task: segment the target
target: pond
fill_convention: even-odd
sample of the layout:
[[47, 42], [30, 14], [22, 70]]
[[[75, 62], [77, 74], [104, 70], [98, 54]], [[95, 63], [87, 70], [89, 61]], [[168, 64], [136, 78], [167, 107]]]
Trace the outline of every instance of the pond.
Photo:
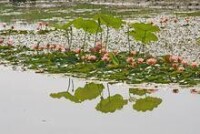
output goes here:
[[[57, 133], [61, 134], [68, 133], [76, 134], [80, 133], [87, 134], [108, 134], [113, 133], [117, 134], [126, 133], [138, 133], [143, 134], [150, 133], [161, 134], [175, 133], [186, 134], [190, 133], [194, 134], [198, 134], [199, 132], [198, 128], [200, 121], [198, 117], [200, 112], [200, 95], [191, 93], [190, 89], [181, 90], [177, 93], [172, 92], [173, 87], [167, 86], [157, 86], [158, 91], [157, 91], [147, 96], [157, 97], [163, 100], [159, 105], [159, 106], [151, 111], [142, 112], [137, 111], [132, 108], [133, 102], [129, 101], [123, 108], [112, 113], [103, 113], [94, 109], [101, 99], [98, 97], [92, 100], [87, 100], [81, 103], [75, 103], [63, 98], [59, 99], [55, 99], [49, 96], [53, 93], [66, 91], [68, 86], [68, 81], [66, 78], [59, 76], [52, 76], [32, 73], [34, 72], [26, 72], [14, 71], [7, 67], [1, 67], [0, 76], [1, 86], [0, 103], [1, 107], [0, 114], [1, 133], [27, 133], [31, 134], [40, 133], [48, 133], [52, 134]], [[135, 86], [130, 86], [123, 84], [117, 84], [115, 85], [110, 85], [110, 94], [113, 95], [118, 94], [124, 97], [124, 99], [129, 99], [129, 88]], [[86, 83], [84, 79], [70, 78], [73, 79], [75, 89], [79, 87], [84, 87]], [[104, 89], [103, 93], [105, 97], [108, 96], [107, 90]]]
[[56, 134], [114, 134], [131, 133], [144, 134], [148, 133], [153, 134], [199, 134], [200, 92], [200, 18], [199, 5], [195, 5], [196, 8], [192, 11], [181, 9], [171, 10], [165, 6], [153, 4], [154, 7], [148, 6], [148, 3], [142, 2], [143, 6], [139, 7], [138, 3], [131, 5], [124, 3], [101, 3], [93, 2], [93, 4], [85, 3], [78, 4], [71, 2], [65, 5], [61, 4], [58, 0], [54, 3], [43, 1], [32, 1], [33, 6], [29, 0], [28, 0], [26, 4], [22, 3], [18, 4], [13, 1], [13, 5], [2, 2], [0, 6], [0, 88], [0, 104], [1, 108], [0, 113], [0, 131], [4, 134], [9, 134], [13, 133], [22, 134]]

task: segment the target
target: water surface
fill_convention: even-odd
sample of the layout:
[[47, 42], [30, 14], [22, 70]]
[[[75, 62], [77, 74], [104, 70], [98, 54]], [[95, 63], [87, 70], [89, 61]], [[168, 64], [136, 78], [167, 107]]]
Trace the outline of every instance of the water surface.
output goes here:
[[[0, 127], [1, 133], [8, 134], [14, 133], [19, 134], [26, 134], [24, 133], [33, 134], [53, 134], [57, 133], [62, 134], [112, 134], [133, 133], [144, 134], [148, 133], [153, 134], [170, 134], [168, 133], [177, 134], [199, 134], [199, 128], [200, 120], [199, 116], [200, 110], [200, 95], [195, 94], [191, 94], [189, 90], [185, 89], [176, 94], [171, 91], [171, 89], [161, 89], [157, 92], [152, 94], [151, 96], [162, 98], [162, 103], [152, 111], [144, 112], [139, 112], [132, 109], [132, 103], [130, 103], [114, 113], [101, 113], [94, 108], [99, 101], [99, 98], [91, 101], [86, 101], [80, 104], [77, 104], [63, 98], [61, 99], [56, 99], [49, 97], [50, 93], [61, 92], [67, 90], [67, 77], [53, 76], [38, 74], [31, 72], [25, 72], [13, 71], [5, 67], [1, 67], [0, 78], [1, 83], [0, 88], [1, 92], [0, 97]], [[129, 86], [120, 84], [110, 86], [111, 95], [117, 94], [121, 94], [124, 98], [128, 98], [128, 90]], [[77, 79], [73, 78], [74, 82], [74, 88], [85, 86], [85, 81], [81, 79]], [[106, 90], [103, 95], [107, 95]]]

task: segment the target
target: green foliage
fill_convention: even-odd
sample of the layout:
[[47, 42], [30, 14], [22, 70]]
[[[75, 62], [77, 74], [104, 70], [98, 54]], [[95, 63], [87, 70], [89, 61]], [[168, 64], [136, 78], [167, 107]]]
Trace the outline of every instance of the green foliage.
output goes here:
[[[88, 19], [78, 18], [76, 19], [75, 19], [73, 23], [74, 27], [78, 29], [82, 29], [87, 32], [92, 34], [96, 33], [97, 30], [99, 26], [98, 25], [96, 21]], [[99, 31], [101, 30], [100, 28]]]
[[159, 31], [159, 27], [158, 26], [150, 25], [152, 24], [138, 23], [133, 23], [131, 27], [135, 29], [131, 31], [130, 30], [130, 35], [132, 35], [136, 41], [140, 41], [145, 44], [149, 43], [153, 41], [157, 41], [158, 39], [156, 35], [154, 33]]
[[112, 53], [110, 51], [109, 56], [112, 62], [115, 66], [118, 66], [120, 63], [116, 56]]
[[132, 88], [130, 88], [129, 91], [129, 93], [136, 95], [142, 96], [149, 93], [146, 89]]
[[31, 34], [35, 31], [22, 30], [18, 30], [8, 29], [9, 30], [5, 29], [7, 30], [2, 30], [0, 31], [0, 35], [6, 36], [13, 35], [17, 35], [21, 34], [22, 35]]
[[53, 26], [57, 29], [65, 30], [69, 30], [69, 27], [73, 25], [72, 24], [75, 22], [73, 21], [69, 21], [68, 23], [62, 24], [56, 24]]
[[102, 14], [98, 14], [94, 16], [94, 19], [98, 20], [100, 24], [103, 24], [109, 27], [111, 27], [115, 29], [119, 29], [122, 25], [122, 23], [123, 23], [121, 19], [113, 16], [114, 15]]
[[97, 84], [92, 82], [87, 84], [83, 87], [81, 87], [77, 88], [74, 95], [70, 94], [68, 91], [66, 92], [53, 93], [49, 95], [53, 98], [57, 98], [59, 99], [63, 97], [71, 101], [76, 103], [80, 103], [86, 100], [90, 100], [94, 99], [99, 96], [102, 92], [104, 88], [103, 84]]
[[[165, 56], [157, 57], [158, 62], [158, 66], [149, 67], [147, 64], [143, 63], [144, 64], [139, 64], [135, 67], [131, 67], [126, 63], [126, 59], [128, 55], [128, 52], [121, 52], [116, 56], [117, 60], [113, 60], [109, 57], [111, 62], [105, 62], [100, 59], [102, 58], [97, 55], [97, 60], [93, 62], [80, 60], [80, 55], [78, 55], [73, 52], [65, 52], [65, 53], [57, 51], [51, 51], [47, 53], [42, 51], [38, 51], [38, 52], [31, 50], [27, 47], [22, 47], [18, 46], [16, 47], [6, 46], [0, 45], [0, 59], [2, 64], [11, 65], [17, 65], [25, 67], [28, 69], [39, 70], [44, 70], [44, 72], [56, 74], [56, 73], [69, 74], [69, 73], [76, 77], [89, 78], [95, 78], [101, 80], [108, 80], [117, 82], [122, 81], [131, 84], [145, 83], [149, 82], [158, 83], [178, 83], [182, 85], [188, 85], [192, 86], [200, 83], [199, 70], [200, 72], [200, 66], [194, 68], [190, 66], [185, 67], [185, 70], [181, 73], [176, 70], [178, 69], [173, 69], [170, 62], [164, 59]], [[145, 54], [139, 54], [138, 57], [146, 58]]]
[[90, 100], [94, 99], [100, 95], [104, 88], [103, 84], [96, 84], [92, 82], [93, 83], [89, 83], [85, 85], [86, 86], [82, 88], [82, 87], [77, 88], [75, 92], [75, 95], [73, 95], [81, 101]]
[[157, 26], [152, 25], [152, 24], [139, 23], [136, 23], [132, 24], [132, 26], [137, 32], [138, 30], [141, 31], [153, 32], [157, 32], [160, 31], [159, 27]]
[[127, 104], [129, 102], [126, 100], [124, 100], [122, 96], [118, 94], [116, 94], [116, 95], [108, 97], [109, 98], [103, 99], [97, 104], [96, 108], [97, 110], [102, 112], [105, 113], [110, 113], [108, 112], [112, 113], [116, 111], [117, 110], [119, 110], [123, 108], [123, 106]]
[[79, 99], [72, 95], [68, 92], [61, 92], [57, 93], [53, 93], [49, 95], [53, 98], [55, 98], [59, 99], [63, 97], [71, 101], [76, 103], [80, 103], [81, 101]]
[[136, 109], [134, 110], [145, 112], [149, 110], [150, 111], [151, 111], [155, 108], [159, 106], [157, 105], [160, 105], [162, 101], [162, 99], [154, 97], [146, 97], [144, 98], [143, 98], [136, 100], [135, 104], [133, 105], [133, 109]]

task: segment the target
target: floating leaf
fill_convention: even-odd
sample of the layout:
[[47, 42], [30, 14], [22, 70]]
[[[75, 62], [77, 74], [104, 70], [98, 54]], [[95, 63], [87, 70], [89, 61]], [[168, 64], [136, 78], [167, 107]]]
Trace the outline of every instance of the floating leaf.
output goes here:
[[79, 101], [76, 97], [72, 95], [68, 92], [61, 92], [57, 93], [53, 93], [49, 95], [53, 98], [58, 98], [59, 99], [63, 97], [70, 100], [71, 101], [76, 103], [80, 103], [82, 101]]
[[134, 88], [130, 88], [129, 91], [129, 93], [136, 95], [142, 96], [149, 93], [148, 90], [144, 89]]
[[147, 98], [142, 98], [137, 100], [133, 106], [133, 110], [134, 108], [135, 110], [145, 112], [149, 110], [150, 111], [151, 111], [155, 108], [158, 107], [159, 103], [160, 105], [162, 101], [162, 99], [154, 97], [145, 97]]
[[97, 104], [96, 108], [97, 110], [102, 112], [105, 113], [111, 112], [112, 113], [116, 111], [117, 110], [119, 110], [123, 108], [123, 106], [127, 104], [129, 102], [126, 100], [124, 100], [122, 96], [118, 94], [116, 94], [116, 95], [108, 97], [109, 98], [103, 99]]
[[94, 99], [100, 95], [104, 88], [103, 84], [96, 84], [92, 82], [93, 83], [89, 83], [84, 86], [86, 87], [81, 88], [83, 87], [79, 87], [77, 90], [76, 88], [75, 95], [73, 95], [81, 101], [90, 100]]

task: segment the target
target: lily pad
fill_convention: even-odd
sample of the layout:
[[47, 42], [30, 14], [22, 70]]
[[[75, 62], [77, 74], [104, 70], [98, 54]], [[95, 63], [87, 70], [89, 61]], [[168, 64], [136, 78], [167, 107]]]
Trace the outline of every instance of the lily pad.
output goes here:
[[155, 108], [159, 106], [157, 105], [160, 105], [162, 101], [162, 99], [154, 97], [149, 97], [149, 96], [145, 98], [138, 99], [133, 106], [133, 110], [134, 108], [135, 110], [145, 112], [149, 110], [150, 111], [151, 111]]
[[129, 102], [126, 100], [124, 100], [122, 96], [118, 94], [116, 94], [116, 95], [108, 97], [109, 98], [103, 99], [97, 104], [96, 108], [97, 110], [102, 112], [105, 113], [110, 113], [108, 112], [112, 113], [116, 111], [117, 110], [119, 110], [123, 108], [123, 106], [127, 104]]
[[85, 87], [81, 88], [83, 87], [79, 87], [77, 90], [76, 88], [75, 95], [73, 95], [81, 101], [90, 100], [94, 99], [99, 96], [102, 92], [104, 88], [103, 84], [97, 84], [92, 82], [87, 84], [86, 83]]

